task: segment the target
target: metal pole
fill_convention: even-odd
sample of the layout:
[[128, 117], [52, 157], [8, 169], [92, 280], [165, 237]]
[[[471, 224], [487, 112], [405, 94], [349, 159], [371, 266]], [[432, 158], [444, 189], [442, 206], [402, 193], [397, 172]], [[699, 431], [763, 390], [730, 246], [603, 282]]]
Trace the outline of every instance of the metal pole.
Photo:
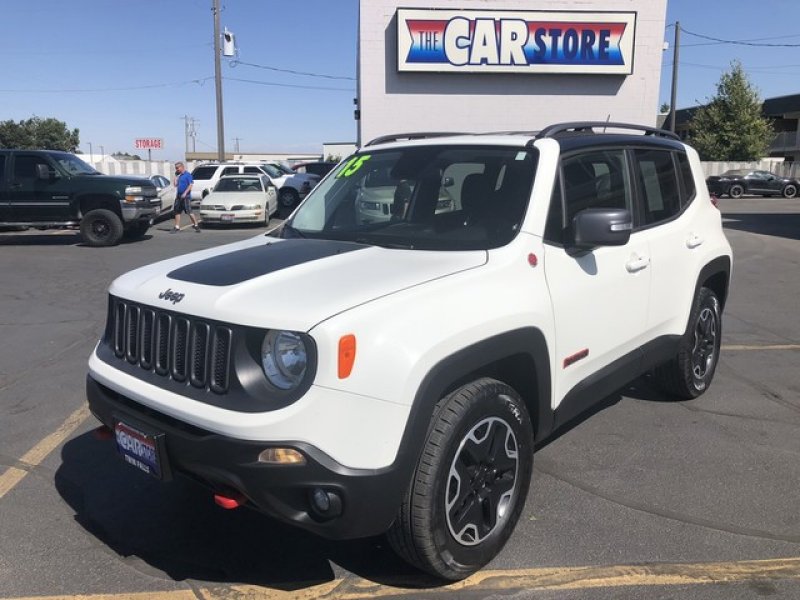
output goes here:
[[223, 109], [221, 67], [220, 58], [220, 4], [219, 0], [213, 0], [214, 32], [214, 49], [216, 96], [217, 125], [218, 159], [221, 163], [225, 160], [224, 139]]
[[677, 88], [678, 72], [679, 54], [680, 32], [680, 23], [676, 20], [675, 27], [675, 35], [673, 53], [672, 84], [670, 108], [670, 131], [675, 132], [676, 128], [676, 104]]
[[91, 142], [87, 142], [89, 146], [90, 154], [90, 163], [93, 163], [93, 153], [92, 144]]
[[189, 118], [186, 114], [184, 117], [185, 131], [185, 152], [184, 159], [186, 154], [188, 154], [189, 150]]

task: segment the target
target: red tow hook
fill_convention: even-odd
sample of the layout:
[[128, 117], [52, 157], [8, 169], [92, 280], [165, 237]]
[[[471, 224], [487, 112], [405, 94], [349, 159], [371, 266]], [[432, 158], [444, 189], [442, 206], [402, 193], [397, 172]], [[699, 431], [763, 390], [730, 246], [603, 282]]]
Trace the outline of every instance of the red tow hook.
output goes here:
[[224, 494], [218, 493], [214, 494], [214, 500], [217, 505], [224, 509], [229, 510], [235, 509], [246, 504], [246, 499], [243, 495], [236, 492], [227, 492]]
[[106, 441], [112, 439], [114, 436], [113, 432], [110, 427], [103, 425], [93, 430], [93, 435], [97, 440]]

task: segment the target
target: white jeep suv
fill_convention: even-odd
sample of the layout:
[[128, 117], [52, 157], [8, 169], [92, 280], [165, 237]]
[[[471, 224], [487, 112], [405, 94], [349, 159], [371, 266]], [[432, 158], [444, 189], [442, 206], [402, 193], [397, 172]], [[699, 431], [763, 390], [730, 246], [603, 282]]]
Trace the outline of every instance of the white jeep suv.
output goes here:
[[[309, 196], [275, 237], [264, 236], [163, 261], [122, 275], [110, 286], [107, 329], [89, 361], [88, 403], [126, 462], [164, 481], [180, 473], [205, 483], [223, 508], [249, 505], [286, 522], [329, 538], [352, 538], [388, 532], [389, 543], [409, 562], [443, 579], [462, 579], [492, 560], [511, 535], [530, 489], [534, 443], [642, 374], [651, 372], [676, 399], [697, 397], [709, 388], [720, 355], [721, 315], [728, 294], [732, 257], [718, 211], [710, 202], [697, 153], [668, 132], [625, 124], [572, 123], [551, 126], [536, 134], [438, 135], [415, 134], [377, 139], [340, 164]], [[363, 183], [376, 175], [395, 190], [386, 218], [375, 219], [361, 208]]]

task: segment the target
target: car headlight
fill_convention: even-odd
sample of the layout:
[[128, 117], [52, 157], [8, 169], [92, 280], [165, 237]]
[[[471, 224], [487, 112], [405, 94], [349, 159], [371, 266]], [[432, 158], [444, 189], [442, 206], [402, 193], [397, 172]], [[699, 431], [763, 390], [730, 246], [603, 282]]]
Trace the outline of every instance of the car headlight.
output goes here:
[[125, 188], [125, 192], [124, 201], [127, 203], [131, 203], [140, 202], [144, 200], [143, 189], [141, 186], [128, 186]]
[[247, 205], [241, 206], [242, 210], [257, 210], [262, 208], [260, 204], [253, 204], [251, 205]]
[[298, 387], [303, 380], [305, 375], [308, 361], [308, 352], [305, 344], [298, 332], [270, 330], [266, 335], [262, 344], [261, 352], [262, 368], [269, 382], [276, 387], [282, 390], [291, 390]]

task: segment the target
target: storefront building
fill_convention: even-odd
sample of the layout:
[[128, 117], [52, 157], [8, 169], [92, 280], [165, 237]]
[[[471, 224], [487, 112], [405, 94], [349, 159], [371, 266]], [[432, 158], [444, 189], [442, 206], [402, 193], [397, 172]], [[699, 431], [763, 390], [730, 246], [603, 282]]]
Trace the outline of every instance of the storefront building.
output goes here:
[[360, 145], [388, 133], [430, 131], [534, 131], [554, 122], [586, 120], [627, 122], [656, 126], [658, 107], [667, 0], [428, 0], [422, 3], [397, 0], [361, 0], [359, 20], [358, 89], [356, 112]]

